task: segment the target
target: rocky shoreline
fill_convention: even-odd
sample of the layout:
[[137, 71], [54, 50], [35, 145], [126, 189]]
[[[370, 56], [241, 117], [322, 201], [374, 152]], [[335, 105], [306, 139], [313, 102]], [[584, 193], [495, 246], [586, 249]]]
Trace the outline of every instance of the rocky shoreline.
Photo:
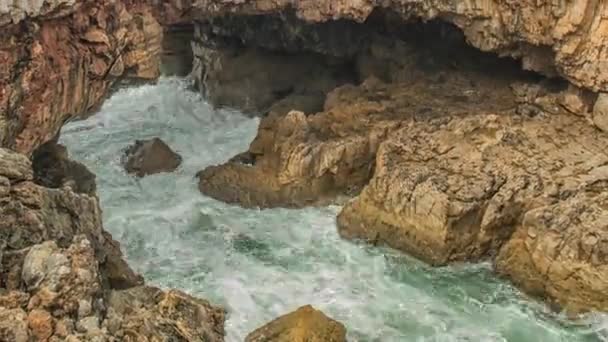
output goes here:
[[[496, 270], [526, 292], [571, 315], [593, 311], [608, 311], [608, 74], [605, 69], [608, 40], [607, 3], [587, 1], [561, 5], [507, 2], [389, 1], [380, 6], [374, 1], [167, 1], [43, 1], [40, 6], [0, 4], [0, 288], [0, 340], [148, 340], [223, 341], [225, 311], [177, 290], [163, 291], [147, 285], [124, 261], [119, 244], [103, 229], [93, 173], [70, 158], [56, 140], [63, 123], [93, 113], [120, 81], [155, 81], [161, 59], [179, 66], [182, 48], [163, 42], [163, 28], [177, 27], [182, 41], [192, 39], [192, 74], [197, 87], [214, 105], [232, 107], [262, 117], [259, 130], [248, 151], [198, 173], [200, 191], [209, 196], [246, 207], [297, 207], [343, 202], [344, 208], [337, 218], [339, 233], [345, 238], [396, 248], [437, 266], [460, 261], [492, 260]], [[305, 308], [306, 325], [290, 316], [251, 334], [250, 341], [290, 341], [327, 328], [327, 334], [309, 338], [344, 340], [344, 326]], [[480, 52], [470, 47], [519, 59], [521, 63]], [[259, 336], [277, 328], [276, 339]], [[168, 49], [178, 54], [162, 59]], [[310, 330], [290, 331], [303, 324]]]

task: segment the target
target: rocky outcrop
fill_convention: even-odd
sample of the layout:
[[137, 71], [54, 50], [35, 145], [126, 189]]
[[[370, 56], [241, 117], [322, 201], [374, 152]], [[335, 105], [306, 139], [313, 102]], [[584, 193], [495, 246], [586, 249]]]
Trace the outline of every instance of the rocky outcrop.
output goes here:
[[294, 342], [298, 341], [317, 342], [346, 342], [346, 329], [342, 324], [328, 317], [322, 312], [315, 309], [312, 306], [308, 305], [300, 308], [293, 312], [280, 317], [249, 334], [244, 341], [249, 342]]
[[574, 84], [595, 91], [608, 91], [608, 74], [603, 63], [608, 59], [608, 53], [603, 48], [608, 42], [608, 24], [605, 19], [608, 8], [608, 4], [600, 1], [553, 2], [520, 1], [516, 3], [501, 0], [481, 1], [466, 1], [444, 0], [430, 1], [396, 0], [378, 2], [373, 0], [351, 1], [318, 0], [314, 1], [298, 1], [288, 0], [266, 1], [259, 0], [245, 1], [221, 1], [208, 0], [193, 3], [189, 12], [195, 18], [206, 18], [229, 14], [250, 15], [286, 13], [293, 12], [297, 18], [307, 22], [324, 22], [341, 19], [363, 22], [371, 16], [375, 10], [388, 10], [403, 20], [422, 18], [423, 20], [440, 19], [454, 24], [462, 29], [471, 45], [483, 51], [489, 51], [522, 59], [524, 68], [550, 75], [560, 74]]
[[101, 104], [111, 86], [118, 80], [125, 77], [152, 80], [158, 76], [158, 67], [162, 30], [149, 8], [135, 2], [113, 1], [13, 1], [0, 3], [0, 26], [2, 30], [0, 37], [0, 146], [8, 147], [27, 154], [54, 137], [66, 121], [93, 111]]
[[[288, 97], [276, 103], [261, 121], [258, 132], [244, 159], [243, 155], [224, 164], [210, 167], [199, 173], [199, 188], [204, 193], [221, 200], [249, 207], [297, 207], [329, 203], [340, 197], [356, 195], [373, 175], [374, 160], [378, 147], [391, 133], [410, 122], [466, 113], [486, 113], [516, 106], [515, 98], [508, 83], [521, 77], [516, 68], [503, 64], [504, 73], [499, 80], [484, 74], [482, 70], [496, 69], [498, 61], [480, 56], [449, 54], [434, 54], [435, 50], [419, 49], [408, 42], [378, 39], [358, 57], [358, 76], [368, 79], [359, 86], [345, 85], [331, 91], [326, 97], [321, 111], [313, 112], [291, 111], [291, 108], [305, 107], [302, 97]], [[466, 63], [456, 68], [451, 64]]]
[[[37, 178], [27, 156], [0, 148], [0, 254], [0, 341], [119, 341], [140, 340], [223, 341], [224, 311], [203, 300], [194, 298], [178, 291], [164, 291], [144, 285], [142, 279], [124, 261], [119, 246], [103, 228], [98, 200], [94, 194], [74, 191], [83, 187], [78, 178], [69, 179], [73, 184], [56, 181], [67, 178], [59, 176], [60, 170], [72, 171], [75, 162], [69, 161], [61, 148], [45, 146], [44, 151], [37, 151], [36, 156], [43, 165], [54, 158], [58, 159], [57, 169], [49, 169], [53, 176]], [[53, 187], [37, 183], [39, 178]]]
[[530, 293], [550, 298], [570, 313], [591, 310], [608, 310], [603, 292], [608, 288], [602, 246], [608, 232], [605, 219], [608, 214], [604, 196], [608, 182], [608, 138], [575, 116], [559, 114], [529, 118], [519, 116], [487, 115], [449, 118], [444, 121], [413, 124], [395, 133], [381, 145], [377, 156], [374, 176], [358, 198], [347, 204], [338, 217], [339, 231], [343, 237], [362, 239], [378, 244], [385, 244], [410, 253], [431, 263], [441, 265], [454, 261], [470, 260], [498, 256], [496, 264], [498, 272], [507, 275]]
[[123, 158], [123, 164], [126, 171], [139, 177], [143, 177], [148, 175], [165, 172], [171, 172], [178, 168], [182, 161], [181, 156], [173, 151], [168, 145], [158, 138], [146, 140], [138, 140], [131, 146], [126, 149]]

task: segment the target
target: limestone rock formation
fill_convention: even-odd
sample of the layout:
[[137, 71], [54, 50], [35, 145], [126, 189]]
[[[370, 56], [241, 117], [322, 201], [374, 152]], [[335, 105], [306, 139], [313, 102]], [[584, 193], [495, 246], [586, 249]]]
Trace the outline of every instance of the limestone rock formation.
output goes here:
[[[360, 75], [368, 79], [359, 86], [345, 85], [327, 93], [322, 110], [315, 112], [289, 111], [296, 106], [303, 106], [300, 98], [289, 97], [276, 103], [261, 121], [258, 132], [246, 155], [247, 162], [243, 162], [243, 155], [222, 165], [209, 167], [199, 173], [199, 187], [202, 192], [220, 200], [248, 207], [298, 207], [333, 202], [339, 197], [355, 195], [371, 179], [377, 147], [393, 132], [409, 122], [465, 113], [486, 113], [516, 106], [515, 98], [509, 86], [510, 81], [520, 79], [518, 71], [507, 66], [498, 80], [474, 68], [464, 67], [455, 69], [451, 63], [455, 60], [468, 60], [471, 56], [465, 54], [459, 58], [453, 54], [444, 58], [431, 56], [432, 50], [418, 50], [404, 42], [389, 42], [379, 39], [361, 57], [369, 62], [361, 62]], [[489, 64], [481, 68], [496, 69], [495, 60], [476, 59], [472, 64]], [[433, 66], [426, 69], [420, 65], [435, 59]], [[386, 83], [378, 79], [377, 75], [386, 76]]]
[[550, 2], [524, 1], [515, 2], [500, 0], [481, 1], [473, 0], [462, 1], [452, 0], [425, 1], [411, 0], [392, 0], [379, 2], [372, 0], [350, 1], [323, 0], [305, 1], [284, 0], [270, 1], [261, 0], [243, 1], [223, 1], [208, 0], [192, 2], [189, 12], [193, 17], [204, 18], [237, 14], [241, 16], [283, 14], [293, 11], [298, 19], [308, 22], [324, 22], [341, 19], [363, 22], [371, 16], [375, 10], [388, 10], [402, 19], [438, 19], [450, 22], [461, 28], [471, 45], [484, 51], [489, 51], [522, 59], [525, 68], [549, 75], [559, 74], [574, 84], [595, 91], [608, 91], [608, 75], [604, 63], [608, 58], [608, 53], [602, 48], [608, 44], [608, 24], [605, 19], [608, 9], [608, 3], [601, 1]]
[[548, 297], [570, 312], [574, 313], [591, 309], [608, 310], [603, 292], [608, 288], [600, 246], [608, 231], [603, 193], [608, 182], [608, 139], [584, 121], [571, 115], [544, 115], [532, 119], [506, 115], [476, 115], [464, 118], [452, 118], [446, 123], [417, 123], [398, 131], [382, 144], [377, 156], [374, 176], [358, 198], [349, 203], [339, 215], [338, 224], [341, 235], [348, 238], [359, 238], [376, 243], [386, 244], [413, 254], [431, 263], [440, 265], [459, 260], [474, 260], [498, 255], [497, 270], [513, 279], [531, 293]]
[[171, 150], [171, 148], [159, 138], [154, 138], [147, 140], [138, 140], [131, 146], [127, 148], [123, 157], [123, 164], [126, 171], [141, 177], [148, 175], [165, 172], [171, 172], [178, 168], [182, 160], [181, 156]]
[[47, 146], [35, 154], [43, 165], [56, 157], [59, 163], [51, 176], [39, 178], [54, 187], [37, 184], [29, 159], [24, 155], [0, 148], [0, 249], [0, 341], [128, 341], [155, 340], [198, 341], [223, 341], [224, 310], [176, 290], [166, 291], [143, 285], [143, 281], [125, 262], [117, 242], [103, 229], [98, 201], [94, 193], [74, 192], [73, 188], [82, 188], [82, 184], [70, 185], [55, 181], [65, 179], [60, 173], [63, 169], [70, 174], [75, 162], [69, 161], [61, 148]]
[[300, 308], [293, 312], [280, 317], [249, 334], [244, 341], [249, 342], [346, 342], [346, 329], [342, 324], [328, 317], [322, 312], [315, 309], [312, 306], [308, 305]]
[[[145, 2], [61, 0], [29, 1], [5, 1], [0, 1], [0, 96], [0, 146], [9, 147], [29, 155], [39, 146], [55, 137], [64, 122], [95, 110], [105, 98], [110, 87], [120, 78], [127, 77], [151, 80], [157, 77], [162, 30], [148, 6], [140, 6]], [[35, 20], [22, 20], [34, 16]]]

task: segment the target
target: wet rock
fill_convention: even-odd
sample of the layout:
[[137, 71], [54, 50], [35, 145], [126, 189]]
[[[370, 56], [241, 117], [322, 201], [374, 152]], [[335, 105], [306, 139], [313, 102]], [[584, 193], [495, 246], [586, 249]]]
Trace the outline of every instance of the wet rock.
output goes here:
[[123, 163], [125, 170], [129, 173], [142, 177], [153, 174], [165, 172], [171, 172], [178, 168], [182, 160], [181, 156], [171, 150], [171, 148], [159, 138], [155, 138], [148, 140], [137, 140], [133, 145], [126, 149], [123, 159]]
[[70, 159], [68, 155], [67, 150], [64, 146], [50, 142], [38, 148], [33, 154], [32, 159], [32, 164], [34, 171], [34, 176], [35, 182], [49, 188], [59, 188], [65, 186], [71, 187], [74, 192], [87, 194], [92, 196], [96, 195], [96, 176], [83, 165]]
[[593, 109], [593, 116], [592, 118], [594, 123], [597, 127], [605, 132], [608, 132], [608, 93], [601, 93], [598, 97]]
[[297, 341], [320, 342], [346, 342], [346, 330], [343, 324], [332, 319], [327, 316], [322, 312], [315, 309], [312, 306], [308, 305], [300, 308], [293, 312], [280, 317], [249, 334], [244, 341], [249, 342], [290, 342]]
[[[523, 216], [521, 224], [513, 236], [501, 250], [495, 262], [497, 271], [511, 279], [524, 290], [539, 297], [546, 298], [557, 307], [572, 315], [590, 311], [608, 311], [608, 181], [602, 180], [584, 187], [582, 191], [571, 197], [529, 211]], [[608, 169], [603, 172], [608, 177]]]
[[[608, 179], [608, 141], [582, 118], [567, 114], [528, 118], [506, 115], [484, 115], [453, 118], [447, 123], [419, 122], [396, 132], [379, 148], [374, 176], [359, 196], [344, 207], [338, 218], [339, 232], [343, 237], [368, 241], [375, 244], [385, 244], [412, 254], [432, 264], [441, 265], [454, 261], [475, 260], [497, 256], [497, 271], [507, 275], [529, 293], [552, 300], [565, 310], [575, 313], [591, 310], [608, 310], [602, 290], [607, 286], [600, 245], [607, 227], [603, 222], [608, 212], [601, 195]], [[578, 250], [588, 243], [589, 248]]]

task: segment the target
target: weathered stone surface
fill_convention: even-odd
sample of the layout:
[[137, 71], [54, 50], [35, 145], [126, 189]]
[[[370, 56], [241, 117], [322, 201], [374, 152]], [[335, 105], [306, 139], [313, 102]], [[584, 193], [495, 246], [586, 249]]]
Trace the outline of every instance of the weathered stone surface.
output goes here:
[[[121, 260], [120, 246], [103, 230], [98, 198], [94, 195], [76, 193], [69, 187], [53, 189], [35, 183], [31, 164], [25, 156], [0, 148], [0, 154], [6, 157], [0, 159], [0, 171], [0, 176], [9, 179], [8, 188], [0, 193], [7, 193], [0, 200], [0, 240], [5, 243], [3, 263], [7, 272], [1, 276], [3, 282], [12, 283], [9, 262], [13, 266], [19, 268], [21, 258], [25, 256], [22, 251], [33, 245], [52, 239], [61, 247], [66, 247], [76, 235], [83, 234], [91, 241], [101, 263], [102, 273], [105, 279], [110, 282], [129, 282], [131, 286], [141, 283], [141, 279]], [[59, 172], [55, 174], [60, 178], [65, 178]], [[76, 162], [65, 162], [71, 165]], [[84, 166], [79, 165], [78, 169], [84, 168]], [[15, 164], [9, 164], [14, 160]]]
[[250, 15], [257, 14], [274, 14], [292, 11], [302, 20], [315, 23], [341, 19], [348, 19], [363, 23], [375, 9], [387, 9], [405, 19], [420, 18], [427, 20], [436, 18], [450, 22], [461, 28], [471, 44], [482, 50], [522, 58], [524, 68], [550, 74], [558, 73], [576, 85], [596, 91], [608, 89], [608, 74], [605, 64], [608, 54], [603, 47], [608, 44], [608, 23], [604, 19], [608, 10], [608, 3], [600, 1], [552, 2], [540, 2], [528, 0], [515, 2], [499, 0], [484, 1], [472, 0], [463, 1], [451, 0], [424, 1], [412, 0], [392, 0], [379, 3], [373, 0], [350, 1], [346, 0], [325, 0], [305, 1], [283, 0], [223, 1], [208, 0], [193, 2], [189, 12], [192, 17], [206, 18], [228, 14]]
[[110, 331], [115, 330], [114, 334], [136, 341], [142, 340], [177, 341], [200, 341], [219, 342], [224, 340], [224, 326], [225, 314], [224, 310], [213, 306], [207, 301], [192, 297], [182, 292], [174, 290], [164, 292], [153, 287], [143, 286], [121, 291], [115, 291], [110, 295], [108, 304], [109, 310], [108, 318], [103, 325]]
[[[440, 264], [461, 260], [475, 260], [500, 254], [498, 268], [532, 293], [553, 299], [567, 310], [574, 312], [593, 309], [608, 310], [604, 297], [596, 289], [608, 286], [602, 259], [596, 256], [593, 262], [586, 257], [567, 253], [566, 244], [581, 246], [586, 238], [586, 227], [593, 227], [598, 241], [602, 241], [606, 228], [603, 220], [608, 213], [601, 196], [585, 196], [579, 193], [590, 187], [601, 194], [603, 188], [598, 185], [608, 181], [608, 139], [580, 118], [561, 114], [526, 118], [504, 115], [476, 115], [463, 118], [452, 118], [446, 123], [433, 122], [413, 124], [397, 132], [381, 145], [377, 156], [374, 176], [358, 198], [347, 204], [338, 217], [339, 232], [343, 236], [388, 245], [408, 252], [433, 264]], [[590, 271], [577, 272], [576, 277], [561, 283], [557, 278], [585, 268]], [[560, 273], [554, 280], [546, 277], [549, 265]], [[532, 268], [537, 261], [529, 261], [528, 253], [548, 261]], [[588, 214], [580, 210], [582, 201], [588, 205]], [[535, 230], [534, 236], [528, 238], [525, 232]]]
[[193, 43], [195, 60], [192, 73], [196, 80], [197, 86], [206, 98], [216, 107], [227, 107], [236, 108], [248, 114], [257, 114], [266, 112], [276, 102], [290, 96], [305, 96], [323, 98], [326, 93], [340, 85], [352, 81], [348, 77], [348, 72], [337, 70], [322, 56], [309, 53], [287, 56], [283, 53], [272, 52], [256, 48], [246, 48], [226, 46], [219, 48], [205, 46], [205, 41], [199, 36]]
[[[0, 1], [0, 26], [2, 30], [0, 37], [0, 146], [12, 148], [27, 154], [54, 137], [66, 120], [85, 114], [97, 108], [105, 97], [109, 88], [121, 77], [132, 77], [142, 79], [153, 79], [157, 77], [162, 30], [147, 6], [141, 6], [144, 2], [102, 1], [46, 0], [42, 1], [16, 1]], [[26, 16], [36, 17], [36, 21], [28, 20], [16, 23]], [[11, 18], [10, 23], [5, 22], [7, 17]]]
[[95, 196], [96, 192], [96, 176], [83, 165], [70, 159], [68, 155], [67, 150], [64, 146], [57, 144], [53, 142], [49, 142], [37, 149], [32, 156], [32, 166], [34, 170], [34, 176], [35, 182], [49, 188], [60, 188], [64, 186], [69, 186], [75, 193], [84, 193], [90, 195]]
[[513, 236], [501, 250], [496, 261], [496, 268], [498, 272], [509, 277], [516, 284], [531, 294], [546, 298], [556, 306], [571, 314], [590, 311], [608, 311], [608, 194], [608, 167], [604, 166], [604, 170], [596, 169], [591, 171], [596, 174], [604, 173], [603, 179], [585, 186], [577, 193], [563, 200], [528, 211], [521, 220], [521, 224]]
[[315, 309], [312, 306], [308, 305], [300, 308], [293, 312], [280, 317], [249, 334], [244, 341], [249, 342], [346, 342], [346, 330], [343, 324], [328, 317], [322, 312]]
[[142, 177], [153, 174], [165, 172], [171, 172], [178, 168], [182, 160], [181, 156], [171, 150], [171, 148], [159, 138], [155, 138], [148, 140], [138, 140], [131, 146], [126, 149], [123, 159], [123, 163], [125, 170], [129, 173]]
[[593, 109], [593, 121], [596, 126], [605, 132], [608, 132], [608, 93], [601, 93], [598, 97]]
[[[258, 132], [247, 153], [222, 165], [209, 167], [199, 173], [199, 188], [203, 193], [226, 202], [237, 203], [246, 207], [298, 207], [333, 202], [336, 198], [357, 194], [373, 174], [373, 162], [379, 145], [392, 132], [410, 122], [466, 113], [486, 113], [516, 106], [515, 99], [509, 87], [510, 82], [520, 76], [507, 65], [498, 80], [488, 76], [475, 68], [464, 67], [455, 69], [452, 61], [469, 60], [468, 54], [459, 57], [455, 54], [443, 58], [435, 56], [432, 68], [421, 68], [420, 63], [428, 63], [433, 50], [416, 51], [413, 46], [405, 43], [378, 41], [375, 48], [367, 52], [368, 58], [388, 67], [381, 70], [373, 66], [360, 73], [369, 79], [359, 86], [346, 85], [331, 91], [326, 97], [323, 110], [306, 114], [300, 111], [290, 111], [290, 107], [303, 105], [290, 97], [275, 104], [261, 121]], [[387, 83], [375, 78], [377, 74], [387, 74]], [[488, 69], [496, 69], [495, 61], [485, 61]]]

